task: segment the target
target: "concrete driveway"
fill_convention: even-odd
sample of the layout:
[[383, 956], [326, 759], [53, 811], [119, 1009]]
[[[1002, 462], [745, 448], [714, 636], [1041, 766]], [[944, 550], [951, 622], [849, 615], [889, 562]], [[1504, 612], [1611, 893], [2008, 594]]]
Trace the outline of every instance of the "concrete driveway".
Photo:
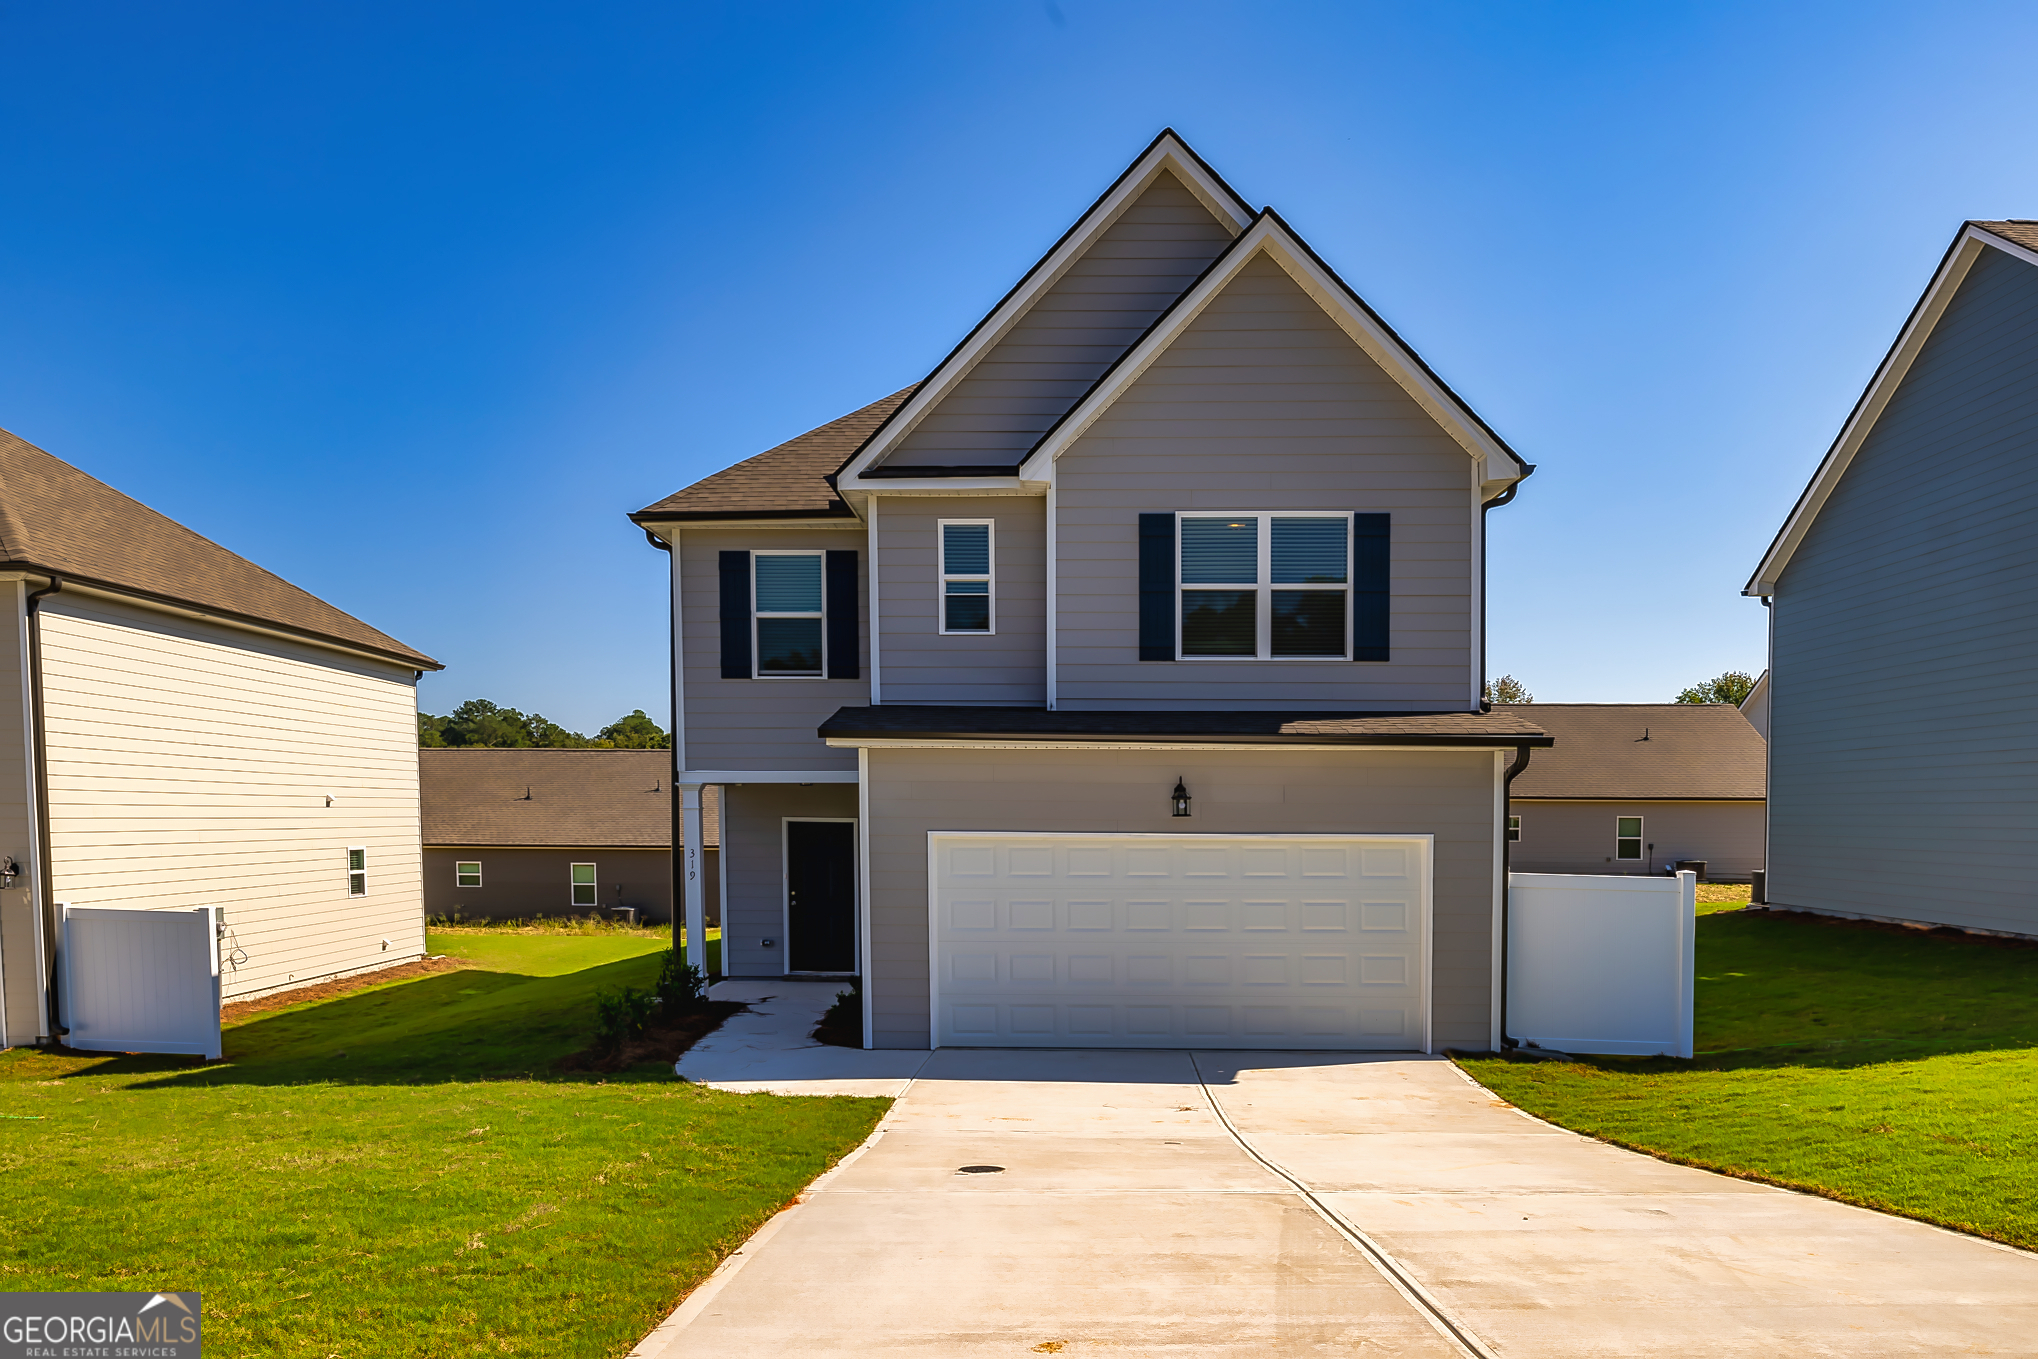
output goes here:
[[644, 1359], [905, 1355], [1134, 1355], [1587, 1356], [2038, 1355], [2038, 1256], [1878, 1214], [1660, 1162], [1549, 1127], [1505, 1106], [1441, 1059], [1284, 1054], [942, 1050], [928, 1057], [875, 1137], [752, 1240], [636, 1351]]

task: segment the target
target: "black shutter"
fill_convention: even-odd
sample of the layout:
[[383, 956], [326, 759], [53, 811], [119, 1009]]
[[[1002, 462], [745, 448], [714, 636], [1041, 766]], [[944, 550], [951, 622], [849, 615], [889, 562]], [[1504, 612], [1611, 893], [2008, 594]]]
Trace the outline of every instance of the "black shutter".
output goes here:
[[860, 645], [861, 635], [858, 592], [858, 552], [854, 550], [830, 550], [825, 553], [825, 611], [828, 655], [827, 676], [832, 679], [860, 679]]
[[1171, 513], [1143, 513], [1139, 515], [1139, 660], [1144, 661], [1172, 661], [1176, 658], [1174, 606], [1175, 592], [1175, 515]]
[[1353, 660], [1367, 662], [1390, 661], [1390, 549], [1391, 515], [1361, 513], [1353, 515]]
[[721, 551], [719, 555], [720, 583], [720, 602], [721, 674], [722, 678], [747, 679], [753, 678], [751, 612], [751, 554], [747, 551]]

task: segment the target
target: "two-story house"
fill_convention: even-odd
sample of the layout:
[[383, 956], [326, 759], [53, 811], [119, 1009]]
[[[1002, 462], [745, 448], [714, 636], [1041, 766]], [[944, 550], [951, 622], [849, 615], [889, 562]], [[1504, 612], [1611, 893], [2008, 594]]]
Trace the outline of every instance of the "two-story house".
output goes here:
[[[1174, 134], [1164, 132], [925, 380], [686, 488], [631, 517], [670, 555], [674, 604], [675, 768], [693, 846], [701, 786], [723, 788], [721, 887], [730, 975], [860, 974], [871, 1045], [1395, 1049], [1498, 1046], [1506, 781], [1548, 737], [1524, 714], [1483, 712], [1484, 518], [1531, 471], [1272, 210], [1255, 211]], [[701, 882], [683, 872], [687, 918], [699, 920]]]
[[1769, 604], [1770, 659], [1759, 701], [1770, 744], [1767, 897], [1792, 909], [2038, 937], [2038, 722], [2031, 717], [2031, 676], [2038, 663], [2038, 490], [2022, 477], [2038, 445], [2038, 221], [2000, 220], [1963, 223], [1920, 300], [1743, 592]]

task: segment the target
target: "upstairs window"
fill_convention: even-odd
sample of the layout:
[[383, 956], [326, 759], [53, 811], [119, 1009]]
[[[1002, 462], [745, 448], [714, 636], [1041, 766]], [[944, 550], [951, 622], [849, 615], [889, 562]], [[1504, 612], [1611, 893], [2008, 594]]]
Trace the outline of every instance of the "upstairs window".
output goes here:
[[823, 553], [816, 551], [760, 551], [753, 553], [753, 616], [756, 674], [760, 677], [821, 677], [824, 672], [824, 626]]
[[1220, 516], [1182, 514], [1179, 518], [1179, 648], [1181, 658], [1294, 659], [1349, 659], [1351, 520], [1349, 515], [1250, 513]]
[[365, 847], [351, 847], [346, 850], [348, 872], [347, 876], [349, 897], [364, 897], [366, 892]]
[[1614, 857], [1618, 861], [1639, 861], [1643, 859], [1643, 817], [1618, 817], [1616, 828], [1616, 852]]
[[941, 634], [988, 634], [994, 632], [992, 521], [943, 521], [939, 523], [941, 562]]
[[580, 907], [595, 907], [597, 900], [596, 865], [592, 863], [576, 863], [570, 865], [571, 906]]

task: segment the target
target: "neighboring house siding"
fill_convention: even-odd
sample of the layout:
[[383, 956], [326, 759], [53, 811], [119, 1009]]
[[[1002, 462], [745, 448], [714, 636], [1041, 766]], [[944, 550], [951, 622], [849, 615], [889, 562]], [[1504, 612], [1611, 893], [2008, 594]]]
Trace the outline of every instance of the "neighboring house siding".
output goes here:
[[[41, 625], [54, 896], [72, 904], [159, 909], [221, 906], [244, 961], [225, 971], [224, 994], [233, 997], [418, 957], [424, 953], [415, 696], [412, 670], [68, 593], [43, 601]], [[349, 897], [346, 850], [366, 848], [367, 895]]]
[[2030, 476], [2038, 413], [2038, 268], [1985, 248], [1781, 576], [1773, 606], [1769, 900], [1780, 905], [2027, 934], [2038, 933], [2038, 779], [2038, 716], [2031, 704], [2031, 675], [2038, 670], [2038, 483]]
[[[1709, 879], [1745, 880], [1763, 865], [1764, 808], [1762, 802], [1593, 801], [1535, 801], [1517, 798], [1511, 801], [1511, 814], [1521, 819], [1521, 839], [1511, 845], [1510, 866], [1514, 871], [1593, 874], [1660, 873], [1680, 859], [1704, 860]], [[1642, 864], [1615, 860], [1616, 817], [1643, 816], [1645, 849], [1652, 842], [1655, 850]]]
[[[818, 770], [855, 768], [854, 752], [830, 750], [815, 735], [818, 725], [842, 706], [868, 703], [868, 562], [862, 530], [723, 529], [688, 525], [678, 529], [684, 633], [683, 687], [685, 754], [687, 770]], [[719, 552], [762, 549], [855, 550], [859, 553], [859, 627], [862, 680], [721, 678]]]
[[[925, 751], [892, 749], [868, 751], [870, 884], [874, 939], [871, 986], [874, 1046], [918, 1049], [929, 1044], [928, 832], [935, 830], [1191, 833], [1199, 834], [1426, 833], [1435, 835], [1432, 988], [1434, 1045], [1484, 1048], [1490, 1044], [1496, 757], [1488, 752], [1357, 752]], [[1167, 793], [1179, 776], [1195, 791], [1195, 815], [1186, 821], [1171, 817]]]
[[23, 661], [26, 652], [25, 583], [17, 580], [0, 582], [0, 854], [12, 857], [22, 872], [12, 888], [0, 892], [0, 975], [4, 988], [5, 1039], [11, 1046], [35, 1041], [42, 1027], [36, 978], [47, 963], [36, 947], [37, 888], [30, 870], [36, 859], [29, 793], [32, 779], [26, 732]]
[[[603, 911], [618, 905], [637, 908], [639, 922], [670, 920], [672, 895], [672, 855], [668, 849], [481, 847], [432, 847], [424, 849], [424, 901], [428, 915], [488, 919], [585, 916], [598, 912], [571, 903], [570, 870], [572, 864], [593, 863], [597, 866], [597, 900]], [[718, 919], [717, 850], [705, 850], [706, 899], [710, 921]], [[482, 865], [481, 887], [459, 887], [455, 869], [459, 862], [478, 862]]]
[[1032, 306], [885, 460], [886, 465], [1017, 464], [1057, 417], [1067, 411], [1118, 356], [1201, 274], [1233, 237], [1173, 176], [1164, 173]]
[[[1474, 461], [1273, 262], [1262, 255], [1245, 269], [1057, 463], [1058, 611], [1057, 706], [1074, 709], [1196, 708], [1434, 710], [1476, 707], [1472, 642], [1476, 494]], [[1334, 509], [1392, 514], [1391, 658], [1390, 662], [1138, 661], [1137, 517], [1141, 511]]]
[[848, 785], [754, 784], [724, 788], [723, 799], [724, 950], [725, 970], [732, 976], [782, 976], [787, 957], [783, 819], [803, 817], [852, 819], [857, 816], [858, 788]]
[[[887, 703], [964, 703], [994, 705], [1038, 705], [1045, 701], [1045, 501], [1038, 497], [937, 498], [898, 496], [878, 499], [878, 508], [881, 694]], [[939, 522], [945, 519], [994, 519], [994, 635], [944, 635], [940, 633]]]

